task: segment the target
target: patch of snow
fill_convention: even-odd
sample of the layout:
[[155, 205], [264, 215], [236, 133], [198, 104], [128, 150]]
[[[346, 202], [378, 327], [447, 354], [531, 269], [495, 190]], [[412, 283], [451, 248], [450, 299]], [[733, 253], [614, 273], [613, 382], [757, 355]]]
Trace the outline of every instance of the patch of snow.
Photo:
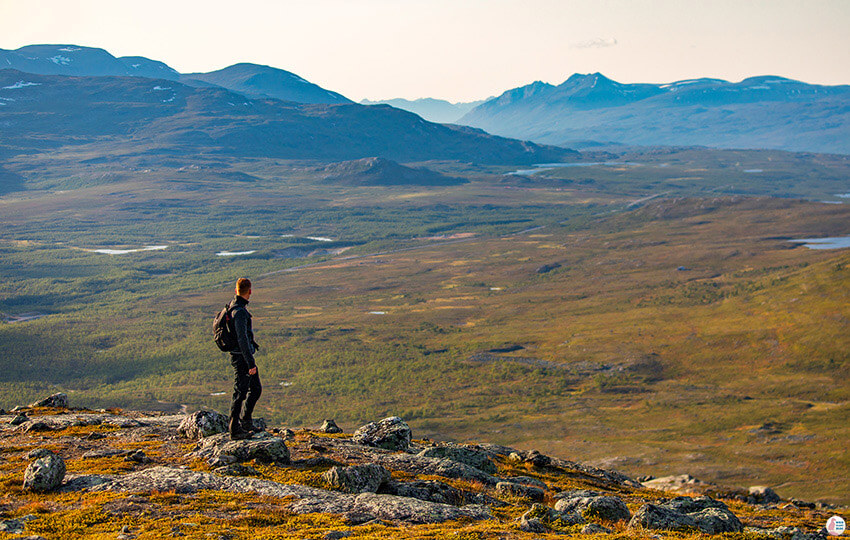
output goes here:
[[326, 92], [330, 97], [335, 98], [337, 97], [331, 92], [330, 91], [326, 91]]
[[501, 287], [490, 287], [490, 290], [493, 291], [500, 291], [504, 289]]
[[290, 234], [282, 234], [281, 237], [284, 238], [291, 238], [295, 236], [296, 235]]
[[12, 85], [1, 88], [4, 89], [18, 89], [30, 86], [34, 86], [41, 85], [41, 83], [30, 82], [26, 82], [22, 80], [21, 80]]
[[[166, 90], [170, 90], [173, 88], [169, 87], [166, 87], [156, 86], [152, 89], [158, 91]], [[137, 64], [132, 67], [134, 67], [138, 66], [138, 64]]]
[[325, 242], [331, 242], [334, 240], [333, 239], [325, 237], [315, 237], [310, 236], [306, 237], [306, 238], [311, 240]]
[[64, 47], [57, 50], [64, 52], [73, 52], [82, 50], [81, 48], [69, 47]]
[[836, 194], [835, 196], [839, 198], [850, 198], [850, 193], [846, 193], [842, 194]]
[[300, 82], [309, 84], [308, 81], [307, 81], [300, 77], [294, 74], [290, 73], [291, 77], [295, 79]]
[[760, 173], [764, 172], [763, 169], [747, 169], [742, 171], [745, 173]]
[[770, 87], [762, 85], [758, 86], [747, 87], [749, 88], [747, 89], [760, 90], [769, 90], [770, 88]]
[[256, 250], [253, 250], [249, 251], [233, 252], [225, 251], [217, 252], [216, 255], [219, 256], [234, 256], [249, 255], [255, 253]]
[[62, 65], [64, 66], [70, 64], [71, 60], [72, 59], [59, 55], [49, 58], [52, 62], [58, 65]]
[[279, 385], [285, 387], [289, 387], [293, 385], [293, 382], [283, 381], [279, 383]]
[[85, 251], [102, 254], [115, 255], [120, 255], [144, 251], [164, 250], [169, 246], [165, 245], [156, 245], [154, 246], [147, 246], [143, 248], [129, 249], [83, 249]]
[[215, 393], [211, 393], [210, 396], [219, 396], [226, 395], [226, 392], [213, 392]]
[[173, 102], [176, 96], [175, 97], [174, 95], [169, 98], [161, 101], [164, 103]]
[[369, 314], [378, 315], [384, 315], [387, 313], [384, 311], [370, 311]]

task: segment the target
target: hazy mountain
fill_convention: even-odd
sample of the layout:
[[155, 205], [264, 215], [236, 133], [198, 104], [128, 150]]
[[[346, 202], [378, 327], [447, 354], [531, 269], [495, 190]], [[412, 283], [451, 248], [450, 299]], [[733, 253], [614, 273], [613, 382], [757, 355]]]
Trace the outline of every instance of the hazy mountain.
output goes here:
[[178, 80], [190, 86], [220, 86], [250, 97], [267, 97], [303, 103], [352, 103], [348, 99], [335, 92], [324, 89], [290, 72], [266, 66], [242, 63], [209, 73], [195, 73], [182, 75], [164, 63], [139, 56], [115, 57], [103, 49], [70, 45], [31, 45], [15, 50], [0, 50], [0, 69], [6, 68], [34, 74], [83, 76], [132, 76], [159, 79]]
[[431, 122], [446, 123], [455, 123], [463, 116], [477, 106], [488, 100], [482, 100], [470, 102], [463, 102], [453, 103], [443, 100], [428, 98], [424, 98], [411, 101], [405, 99], [397, 98], [395, 99], [372, 101], [365, 99], [359, 103], [366, 105], [386, 104], [394, 107], [412, 112]]
[[327, 90], [304, 79], [290, 72], [276, 68], [248, 63], [239, 63], [220, 70], [207, 73], [189, 73], [181, 76], [181, 81], [192, 86], [194, 81], [200, 81], [220, 86], [251, 97], [266, 97], [302, 103], [350, 103], [352, 101], [337, 93]]
[[333, 163], [323, 168], [322, 172], [325, 182], [329, 183], [349, 185], [453, 185], [465, 183], [465, 179], [449, 177], [423, 167], [406, 167], [394, 161], [378, 157], [370, 157], [362, 159]]
[[221, 87], [196, 88], [174, 81], [129, 77], [71, 77], [29, 74], [13, 70], [0, 70], [0, 145], [17, 152], [75, 144], [94, 143], [139, 151], [193, 154], [204, 152], [238, 156], [265, 156], [296, 159], [349, 160], [378, 155], [399, 161], [424, 161], [434, 159], [450, 159], [488, 163], [531, 163], [577, 159], [578, 152], [497, 137], [470, 127], [429, 123], [414, 114], [387, 106], [301, 104], [271, 99], [250, 99]]
[[716, 79], [694, 79], [665, 84], [622, 84], [596, 73], [588, 75], [574, 75], [558, 86], [538, 82], [508, 91], [470, 111], [458, 122], [484, 129], [492, 133], [550, 144], [564, 144], [568, 141], [583, 140], [609, 141], [635, 145], [697, 145], [732, 148], [763, 148], [842, 153], [850, 153], [850, 86], [820, 86], [774, 76], [753, 77], [737, 83]]

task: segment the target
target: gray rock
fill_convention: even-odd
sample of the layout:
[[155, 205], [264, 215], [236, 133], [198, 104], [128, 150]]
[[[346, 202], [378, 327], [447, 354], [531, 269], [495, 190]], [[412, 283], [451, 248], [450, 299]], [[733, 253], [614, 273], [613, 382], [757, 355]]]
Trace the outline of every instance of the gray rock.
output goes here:
[[26, 414], [21, 413], [17, 415], [8, 423], [13, 426], [17, 426], [22, 424], [28, 421], [29, 419]]
[[728, 508], [723, 502], [703, 496], [695, 498], [687, 497], [678, 497], [658, 505], [649, 504], [642, 506], [629, 523], [629, 527], [638, 526], [649, 529], [661, 529], [678, 530], [697, 529], [708, 534], [715, 534], [723, 532], [742, 532], [744, 528], [740, 521]]
[[548, 527], [542, 523], [541, 519], [535, 518], [530, 518], [526, 515], [522, 515], [519, 521], [519, 529], [524, 532], [537, 533], [544, 533], [548, 531]]
[[751, 486], [748, 490], [749, 495], [747, 499], [752, 504], [771, 504], [780, 502], [780, 498], [772, 488], [765, 486]]
[[554, 499], [567, 499], [571, 498], [592, 497], [602, 496], [600, 492], [588, 490], [570, 490], [560, 492], [554, 495]]
[[367, 424], [357, 429], [352, 436], [352, 441], [357, 444], [370, 446], [392, 450], [398, 450], [403, 451], [407, 450], [410, 444], [412, 435], [409, 427], [400, 417], [390, 417], [379, 421]]
[[53, 429], [52, 426], [42, 421], [32, 421], [32, 420], [24, 424], [24, 430], [26, 433], [41, 432], [50, 431]]
[[228, 461], [227, 455], [237, 462], [242, 462], [254, 459], [261, 462], [268, 463], [288, 464], [290, 460], [290, 452], [283, 439], [264, 432], [254, 435], [248, 439], [231, 441], [228, 433], [224, 433], [207, 437], [201, 440], [200, 449], [195, 453], [198, 457], [207, 458], [220, 458], [224, 461]]
[[364, 522], [377, 519], [410, 523], [438, 523], [449, 520], [464, 519], [493, 519], [490, 510], [484, 506], [474, 505], [458, 507], [402, 497], [364, 493], [357, 495], [325, 490], [294, 484], [283, 484], [256, 478], [226, 477], [185, 469], [157, 466], [118, 477], [111, 482], [93, 487], [92, 491], [141, 492], [173, 492], [183, 494], [194, 493], [201, 490], [216, 490], [240, 493], [249, 493], [283, 499], [296, 499], [289, 504], [289, 509], [298, 514], [321, 512], [342, 515], [353, 521]]
[[114, 476], [100, 475], [77, 475], [66, 477], [64, 484], [61, 486], [59, 491], [64, 492], [71, 492], [84, 491], [100, 485], [108, 483], [114, 480]]
[[525, 476], [515, 476], [511, 477], [508, 477], [504, 480], [511, 482], [537, 487], [545, 490], [549, 488], [546, 483], [536, 478]]
[[697, 529], [697, 524], [691, 517], [675, 510], [658, 505], [652, 504], [644, 504], [633, 516], [628, 525], [629, 528], [640, 528], [652, 530], [665, 530], [692, 531]]
[[215, 411], [201, 410], [188, 415], [183, 420], [178, 427], [178, 433], [183, 436], [192, 439], [201, 439], [213, 435], [226, 432], [228, 429], [226, 417]]
[[32, 449], [27, 455], [27, 458], [33, 460], [52, 455], [56, 455], [52, 451], [42, 448]]
[[594, 523], [589, 523], [582, 528], [580, 532], [583, 534], [611, 534], [612, 530], [608, 528], [598, 524]]
[[825, 540], [830, 537], [824, 528], [814, 533], [808, 533], [798, 527], [788, 526], [781, 526], [776, 528], [767, 530], [761, 529], [759, 532], [769, 537], [775, 538], [778, 540]]
[[15, 519], [11, 519], [7, 520], [0, 520], [0, 532], [4, 532], [10, 534], [21, 534], [24, 529], [24, 523], [19, 520]]
[[467, 446], [451, 445], [435, 446], [426, 448], [417, 455], [423, 457], [430, 457], [444, 459], [448, 459], [471, 466], [489, 474], [496, 474], [497, 470], [495, 465], [486, 451]]
[[334, 467], [324, 473], [322, 477], [329, 485], [348, 493], [377, 492], [381, 485], [390, 480], [391, 476], [389, 471], [378, 464], [370, 463], [371, 464], [356, 465], [345, 467]]
[[91, 450], [86, 452], [82, 455], [82, 459], [94, 459], [110, 457], [116, 457], [125, 456], [129, 454], [130, 452], [126, 450], [122, 450], [110, 448], [99, 448]]
[[62, 393], [56, 393], [41, 400], [33, 403], [28, 406], [31, 407], [43, 407], [64, 408], [68, 408], [68, 398], [66, 394]]
[[399, 470], [415, 474], [432, 475], [469, 480], [478, 481], [490, 486], [495, 486], [498, 481], [495, 477], [471, 466], [448, 459], [431, 458], [408, 454], [380, 454], [372, 456], [372, 460], [392, 470]]
[[252, 467], [242, 464], [233, 463], [218, 467], [212, 471], [218, 474], [226, 476], [237, 476], [241, 477], [250, 476], [260, 476], [260, 472]]
[[343, 538], [351, 537], [351, 531], [329, 531], [324, 534], [323, 539], [326, 540], [339, 540]]
[[325, 433], [334, 434], [341, 433], [342, 429], [338, 427], [333, 419], [325, 419], [322, 425], [319, 430]]
[[506, 496], [512, 496], [530, 499], [533, 501], [542, 501], [545, 496], [544, 490], [535, 487], [517, 483], [509, 482], [498, 482], [496, 485], [496, 491], [499, 495]]
[[591, 496], [580, 496], [564, 497], [557, 501], [554, 509], [565, 512], [576, 512], [588, 519], [597, 519], [611, 521], [630, 520], [631, 514], [627, 506], [619, 497], [600, 495], [593, 495]]
[[66, 469], [64, 461], [57, 455], [52, 453], [39, 458], [27, 467], [24, 474], [23, 488], [30, 491], [43, 492], [54, 490], [60, 486], [65, 475]]
[[426, 481], [420, 480], [407, 482], [388, 481], [380, 488], [379, 493], [387, 494], [417, 499], [421, 500], [458, 506], [463, 504], [466, 497], [462, 491], [442, 482], [431, 480]]
[[132, 452], [125, 456], [124, 461], [139, 463], [149, 463], [152, 461], [142, 450], [137, 450]]
[[[563, 527], [586, 523], [584, 519], [576, 513], [565, 512], [561, 512], [539, 503], [534, 503], [529, 511], [526, 512], [520, 519], [520, 529], [529, 532], [544, 532], [554, 526]], [[523, 523], [527, 523], [531, 526], [528, 530], [523, 527]], [[544, 527], [540, 530], [535, 524], [539, 524]]]

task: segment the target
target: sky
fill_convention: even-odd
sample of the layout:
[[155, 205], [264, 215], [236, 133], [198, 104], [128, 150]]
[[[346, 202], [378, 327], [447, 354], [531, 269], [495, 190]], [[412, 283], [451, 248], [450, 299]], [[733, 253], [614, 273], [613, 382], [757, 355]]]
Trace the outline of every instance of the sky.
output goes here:
[[0, 0], [0, 49], [14, 49], [28, 44], [55, 43], [101, 47], [116, 56], [143, 56], [164, 62], [183, 73], [216, 70], [241, 61], [280, 67], [354, 100], [431, 97], [461, 102], [482, 99], [539, 80], [558, 85], [574, 73], [600, 72], [617, 81], [662, 83], [697, 77], [713, 77], [736, 81], [755, 75], [778, 75], [818, 84], [850, 84], [850, 0], [239, 0], [143, 0]]

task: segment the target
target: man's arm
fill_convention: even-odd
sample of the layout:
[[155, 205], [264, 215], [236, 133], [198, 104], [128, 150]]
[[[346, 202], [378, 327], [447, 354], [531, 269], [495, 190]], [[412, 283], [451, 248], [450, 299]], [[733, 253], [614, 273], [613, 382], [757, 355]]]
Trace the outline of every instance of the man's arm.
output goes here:
[[253, 347], [248, 335], [247, 324], [248, 326], [248, 315], [246, 310], [242, 309], [236, 309], [233, 314], [234, 320], [234, 327], [239, 347], [239, 351], [246, 363], [247, 367], [251, 370], [255, 368], [255, 363], [253, 355]]

